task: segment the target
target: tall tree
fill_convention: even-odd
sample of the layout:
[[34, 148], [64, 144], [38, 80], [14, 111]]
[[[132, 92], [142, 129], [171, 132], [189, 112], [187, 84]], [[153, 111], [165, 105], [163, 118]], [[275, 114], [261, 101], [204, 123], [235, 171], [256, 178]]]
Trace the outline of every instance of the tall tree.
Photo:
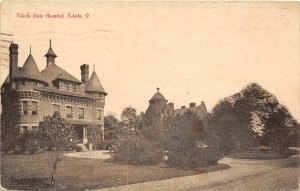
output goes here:
[[274, 96], [256, 83], [251, 83], [245, 87], [242, 91], [222, 100], [213, 108], [211, 117], [212, 117], [210, 125], [215, 127], [217, 132], [221, 129], [223, 130], [222, 138], [224, 153], [227, 154], [234, 151], [248, 150], [258, 145], [260, 141], [268, 144], [275, 148], [279, 147], [282, 148], [288, 148], [291, 131], [297, 124], [297, 123], [288, 111], [287, 108], [279, 103], [275, 96]]
[[1, 149], [3, 149], [6, 153], [11, 150], [15, 149], [16, 146], [19, 145], [18, 143], [21, 139], [19, 135], [19, 129], [20, 109], [20, 105], [19, 105], [17, 92], [14, 90], [6, 94], [3, 94], [2, 103], [1, 124]]

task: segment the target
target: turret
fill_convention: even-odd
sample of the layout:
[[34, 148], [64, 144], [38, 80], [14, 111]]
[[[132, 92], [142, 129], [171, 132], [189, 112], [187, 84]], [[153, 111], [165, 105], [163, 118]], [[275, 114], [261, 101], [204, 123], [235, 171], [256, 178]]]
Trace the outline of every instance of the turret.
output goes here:
[[107, 94], [104, 89], [95, 71], [94, 70], [91, 76], [91, 77], [86, 84], [85, 91], [86, 92], [92, 95], [97, 95], [102, 96], [102, 95], [106, 96]]
[[48, 52], [45, 54], [46, 60], [47, 58], [46, 63], [47, 61], [46, 67], [47, 67], [53, 63], [55, 63], [55, 59], [57, 56], [54, 52], [52, 48], [51, 42], [51, 38], [50, 40], [50, 46]]
[[156, 112], [154, 113], [160, 112], [164, 109], [167, 104], [168, 100], [166, 100], [164, 96], [159, 92], [160, 88], [157, 88], [157, 92], [154, 95], [149, 101], [149, 103], [150, 103], [148, 108], [146, 112], [146, 113], [151, 111], [149, 110], [153, 110], [150, 112]]

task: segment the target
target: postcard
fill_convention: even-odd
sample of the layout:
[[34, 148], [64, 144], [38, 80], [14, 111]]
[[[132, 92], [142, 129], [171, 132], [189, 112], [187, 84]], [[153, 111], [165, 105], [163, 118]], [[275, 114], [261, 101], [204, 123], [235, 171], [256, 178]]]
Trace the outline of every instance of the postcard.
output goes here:
[[0, 47], [1, 60], [0, 71], [1, 93], [1, 190], [102, 190], [151, 191], [182, 190], [193, 191], [199, 190], [248, 191], [299, 190], [300, 84], [299, 3], [292, 2], [187, 1], [37, 1], [2, 0], [1, 4]]

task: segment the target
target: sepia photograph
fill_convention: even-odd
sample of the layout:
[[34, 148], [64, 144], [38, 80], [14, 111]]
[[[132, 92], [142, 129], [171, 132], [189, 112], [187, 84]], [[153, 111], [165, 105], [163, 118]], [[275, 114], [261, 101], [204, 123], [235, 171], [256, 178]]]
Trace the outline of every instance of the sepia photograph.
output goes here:
[[137, 1], [45, 0], [41, 1], [27, 0], [1, 0], [0, 5], [0, 23], [1, 145], [1, 179], [0, 190], [29, 191], [209, 191], [300, 191], [300, 182], [300, 63], [299, 2], [251, 1]]

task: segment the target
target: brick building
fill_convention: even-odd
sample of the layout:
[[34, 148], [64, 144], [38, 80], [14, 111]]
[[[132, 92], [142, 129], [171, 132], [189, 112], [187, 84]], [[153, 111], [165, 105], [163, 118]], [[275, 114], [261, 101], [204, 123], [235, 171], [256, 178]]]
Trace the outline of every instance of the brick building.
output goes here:
[[84, 144], [88, 143], [86, 125], [96, 125], [104, 131], [104, 110], [106, 93], [95, 71], [89, 76], [89, 65], [84, 64], [80, 67], [81, 73], [81, 81], [77, 79], [56, 64], [55, 59], [57, 57], [52, 48], [50, 39], [50, 46], [48, 51], [45, 56], [46, 58], [46, 67], [40, 72], [31, 53], [31, 51], [22, 68], [18, 66], [18, 44], [11, 43], [9, 50], [9, 74], [1, 88], [1, 94], [2, 112], [5, 112], [5, 107], [10, 107], [4, 103], [6, 98], [12, 90], [16, 90], [20, 109], [21, 116], [19, 122], [19, 127], [21, 133], [27, 130], [35, 130], [38, 126], [40, 121], [42, 121], [44, 116], [51, 115], [55, 112], [59, 112], [63, 118], [64, 118], [75, 127], [74, 141], [79, 144]]
[[183, 106], [180, 107], [182, 108], [176, 109], [174, 107], [174, 103], [168, 103], [168, 99], [167, 101], [164, 96], [159, 92], [159, 88], [157, 88], [157, 91], [149, 101], [149, 105], [144, 115], [145, 119], [147, 119], [147, 124], [149, 125], [153, 125], [157, 124], [161, 122], [163, 118], [168, 117], [174, 118], [180, 116], [189, 111], [193, 113], [200, 119], [202, 119], [207, 113], [207, 109], [204, 102], [202, 101], [201, 100], [201, 104], [197, 106], [195, 102], [191, 103], [190, 103], [189, 107]]

